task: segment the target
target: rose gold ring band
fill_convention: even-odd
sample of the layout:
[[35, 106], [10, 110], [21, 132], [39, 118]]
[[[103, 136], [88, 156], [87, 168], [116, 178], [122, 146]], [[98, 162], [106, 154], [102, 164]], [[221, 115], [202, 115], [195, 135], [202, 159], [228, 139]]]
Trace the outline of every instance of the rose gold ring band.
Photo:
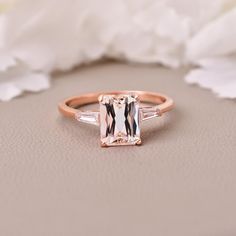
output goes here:
[[59, 103], [58, 108], [61, 113], [65, 116], [70, 117], [75, 117], [76, 113], [78, 112], [78, 108], [82, 107], [82, 106], [94, 103], [97, 103], [100, 95], [113, 94], [113, 95], [126, 94], [136, 94], [138, 97], [141, 103], [150, 103], [155, 104], [157, 109], [158, 109], [159, 115], [160, 115], [172, 109], [174, 104], [172, 99], [165, 95], [158, 93], [143, 91], [112, 91], [110, 92], [100, 92], [84, 94], [83, 95], [71, 97], [63, 101], [64, 102]]

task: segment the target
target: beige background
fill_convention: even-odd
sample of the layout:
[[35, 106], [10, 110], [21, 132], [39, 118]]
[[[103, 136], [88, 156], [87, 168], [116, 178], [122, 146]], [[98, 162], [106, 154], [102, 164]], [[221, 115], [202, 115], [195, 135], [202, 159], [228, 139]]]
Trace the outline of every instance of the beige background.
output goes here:
[[[123, 235], [148, 236], [236, 236], [236, 101], [221, 100], [208, 91], [186, 84], [183, 80], [186, 69], [173, 71], [162, 68], [126, 65], [117, 63], [105, 63], [80, 68], [71, 73], [55, 76], [51, 90], [18, 98], [8, 103], [0, 103], [0, 146], [0, 235], [5, 236], [87, 236], [119, 236]], [[167, 116], [143, 124], [143, 147], [106, 148], [102, 150], [99, 146], [99, 129], [61, 117], [57, 111], [57, 103], [66, 97], [86, 92], [117, 89], [149, 90], [166, 93], [175, 99], [176, 109]]]

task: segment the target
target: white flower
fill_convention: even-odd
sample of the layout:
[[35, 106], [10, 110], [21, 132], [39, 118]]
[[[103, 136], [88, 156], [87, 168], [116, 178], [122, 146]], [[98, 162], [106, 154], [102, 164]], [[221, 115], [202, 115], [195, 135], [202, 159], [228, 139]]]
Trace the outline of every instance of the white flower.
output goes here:
[[[193, 2], [186, 0], [111, 0], [42, 0], [38, 1], [30, 0], [0, 0], [0, 70], [3, 74], [0, 79], [0, 100], [8, 100], [13, 97], [20, 94], [25, 90], [38, 91], [49, 87], [49, 76], [52, 71], [59, 70], [68, 70], [79, 64], [93, 61], [105, 57], [115, 58], [146, 63], [159, 63], [171, 67], [177, 67], [187, 63], [198, 64], [199, 60], [216, 56], [226, 56], [235, 52], [236, 44], [236, 33], [234, 25], [236, 21], [235, 12], [236, 0], [198, 0]], [[8, 70], [15, 71], [15, 76], [7, 77]], [[232, 98], [233, 91], [228, 97]], [[23, 64], [21, 72], [17, 75]], [[227, 97], [225, 91], [223, 96]]]

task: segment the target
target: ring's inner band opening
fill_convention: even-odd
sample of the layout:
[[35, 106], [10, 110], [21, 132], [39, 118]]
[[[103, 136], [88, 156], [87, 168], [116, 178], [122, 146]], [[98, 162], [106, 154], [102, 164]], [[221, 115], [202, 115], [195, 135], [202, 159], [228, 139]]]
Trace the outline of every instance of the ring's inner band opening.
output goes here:
[[83, 106], [90, 105], [88, 104], [98, 103], [98, 99], [100, 95], [115, 95], [128, 94], [132, 94], [137, 95], [139, 100], [141, 104], [144, 103], [153, 104], [157, 105], [161, 113], [165, 112], [173, 108], [173, 100], [164, 95], [156, 93], [141, 91], [114, 91], [116, 92], [102, 93], [94, 93], [82, 95], [75, 97], [70, 98], [59, 104], [59, 110], [66, 116], [74, 116], [76, 112], [76, 110]]
[[[96, 94], [96, 95], [88, 97], [89, 96], [84, 95], [78, 97], [72, 100], [67, 101], [66, 104], [68, 106], [75, 109], [79, 109], [80, 107], [95, 103], [98, 103], [98, 98], [100, 95], [100, 94]], [[143, 103], [159, 105], [165, 102], [167, 98], [163, 97], [158, 97], [155, 95], [150, 94], [148, 95], [142, 94], [142, 95], [137, 93], [139, 99], [141, 103]], [[105, 92], [101, 94], [106, 94]], [[107, 94], [111, 94], [112, 93], [107, 93]], [[117, 93], [117, 95], [119, 94], [121, 93]], [[114, 94], [113, 92], [112, 94]], [[124, 92], [123, 94], [125, 94]]]

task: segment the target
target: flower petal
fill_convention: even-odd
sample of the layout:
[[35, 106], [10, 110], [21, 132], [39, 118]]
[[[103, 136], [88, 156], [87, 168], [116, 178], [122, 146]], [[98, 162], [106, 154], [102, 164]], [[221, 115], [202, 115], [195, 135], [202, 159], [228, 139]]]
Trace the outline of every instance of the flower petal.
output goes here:
[[206, 58], [216, 56], [222, 56], [236, 52], [236, 29], [235, 25], [236, 19], [236, 7], [231, 10], [215, 20], [205, 25], [206, 26], [190, 40], [187, 45], [187, 49], [186, 53], [189, 60], [195, 62], [202, 58]]
[[8, 101], [17, 96], [21, 94], [23, 92], [18, 88], [16, 87], [14, 83], [0, 83], [0, 101]]
[[236, 98], [236, 60], [233, 56], [230, 60], [230, 58], [225, 59], [221, 58], [217, 59], [216, 58], [210, 59], [206, 59], [198, 63], [202, 65], [202, 68], [194, 69], [187, 74], [185, 78], [186, 82], [192, 84], [197, 84], [204, 88], [210, 89], [220, 97], [229, 98]]
[[36, 92], [47, 89], [50, 87], [50, 78], [48, 74], [41, 73], [37, 72], [32, 72], [28, 70], [28, 68], [21, 65], [1, 74], [0, 79], [0, 101], [8, 101], [15, 97], [20, 95], [21, 94], [25, 91]]

